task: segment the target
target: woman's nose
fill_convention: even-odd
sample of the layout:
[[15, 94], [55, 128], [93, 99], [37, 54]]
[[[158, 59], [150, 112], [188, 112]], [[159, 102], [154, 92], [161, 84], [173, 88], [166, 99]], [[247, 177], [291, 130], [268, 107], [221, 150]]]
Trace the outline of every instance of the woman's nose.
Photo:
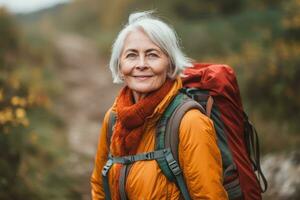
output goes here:
[[149, 67], [145, 59], [145, 57], [141, 56], [136, 67], [137, 69], [144, 70]]

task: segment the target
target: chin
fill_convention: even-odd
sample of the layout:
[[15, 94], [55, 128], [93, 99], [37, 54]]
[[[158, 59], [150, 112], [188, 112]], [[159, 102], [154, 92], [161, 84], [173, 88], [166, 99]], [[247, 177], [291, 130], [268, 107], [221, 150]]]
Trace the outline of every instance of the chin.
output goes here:
[[147, 94], [152, 92], [156, 90], [146, 89], [140, 89], [134, 90], [133, 88], [133, 92], [134, 91], [137, 93], [143, 94]]
[[129, 88], [138, 93], [149, 93], [157, 89], [156, 87], [153, 87], [153, 85], [143, 84], [135, 84], [137, 85], [133, 85], [133, 87], [129, 87], [131, 86], [129, 85], [128, 84]]
[[140, 94], [144, 94], [147, 95], [147, 94], [152, 92], [158, 89], [159, 88], [154, 87], [148, 88], [140, 88], [142, 87], [138, 88], [134, 87], [136, 88], [130, 88], [135, 92]]

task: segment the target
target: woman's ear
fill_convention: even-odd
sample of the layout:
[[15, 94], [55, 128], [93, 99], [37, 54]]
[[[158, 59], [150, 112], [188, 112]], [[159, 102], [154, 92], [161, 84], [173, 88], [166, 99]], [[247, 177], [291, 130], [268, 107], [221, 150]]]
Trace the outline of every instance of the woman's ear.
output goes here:
[[124, 81], [124, 74], [120, 72], [120, 71], [119, 69], [118, 74], [119, 78], [123, 81]]
[[121, 80], [124, 81], [124, 75], [121, 71], [121, 66], [122, 65], [118, 64], [118, 75]]
[[124, 81], [124, 75], [120, 73], [119, 76], [122, 81]]
[[174, 71], [174, 66], [170, 60], [169, 63], [169, 67], [167, 72], [167, 76], [170, 78], [172, 78]]

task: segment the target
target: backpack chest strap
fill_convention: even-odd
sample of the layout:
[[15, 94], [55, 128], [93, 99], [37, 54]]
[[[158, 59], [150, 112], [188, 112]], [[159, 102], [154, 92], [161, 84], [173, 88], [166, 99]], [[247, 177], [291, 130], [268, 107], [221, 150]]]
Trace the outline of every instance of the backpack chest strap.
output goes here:
[[108, 158], [107, 165], [109, 166], [113, 166], [111, 165], [117, 163], [125, 165], [131, 164], [137, 161], [155, 160], [158, 159], [163, 158], [167, 155], [165, 154], [169, 151], [166, 149], [161, 149], [163, 150], [158, 150], [144, 153], [133, 155], [118, 157], [114, 157], [111, 155], [109, 155], [109, 160]]
[[134, 155], [118, 157], [114, 157], [110, 154], [109, 153], [108, 159], [105, 165], [102, 170], [103, 183], [105, 194], [105, 198], [106, 200], [110, 200], [111, 198], [108, 180], [108, 173], [111, 168], [113, 164], [117, 163], [121, 164], [126, 165], [126, 166], [138, 161], [161, 160], [160, 159], [166, 160], [167, 163], [173, 173], [177, 175], [181, 174], [181, 170], [179, 166], [173, 157], [170, 149], [168, 147], [167, 149], [163, 149], [150, 152], [143, 153]]

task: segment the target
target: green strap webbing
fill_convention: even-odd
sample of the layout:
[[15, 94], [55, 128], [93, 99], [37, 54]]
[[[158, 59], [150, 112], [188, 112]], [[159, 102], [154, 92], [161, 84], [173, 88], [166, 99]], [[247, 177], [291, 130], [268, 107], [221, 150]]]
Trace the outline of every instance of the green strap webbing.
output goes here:
[[[156, 146], [156, 150], [165, 149], [165, 136], [167, 124], [172, 114], [177, 107], [182, 101], [183, 97], [183, 95], [184, 94], [180, 93], [172, 100], [172, 102], [167, 108], [160, 119], [157, 126]], [[172, 182], [176, 182], [176, 180], [174, 176], [170, 170], [167, 162], [165, 159], [158, 159], [157, 162], [164, 175], [166, 176], [168, 180]]]
[[170, 152], [170, 148], [169, 150], [165, 149], [161, 149], [163, 150], [154, 151], [130, 156], [116, 157], [112, 157], [110, 154], [108, 160], [104, 166], [102, 170], [103, 184], [105, 194], [105, 198], [106, 200], [110, 200], [111, 198], [111, 196], [109, 186], [108, 173], [113, 164], [118, 163], [122, 164], [127, 165], [131, 164], [137, 161], [154, 160], [165, 158], [166, 160], [166, 153]]
[[113, 128], [116, 122], [116, 118], [117, 116], [115, 112], [113, 111], [111, 111], [109, 115], [109, 118], [108, 125], [106, 138], [107, 142], [107, 146], [109, 147], [111, 143], [111, 139], [113, 134]]
[[156, 149], [170, 149], [170, 151], [166, 157], [166, 159], [158, 159], [157, 161], [162, 171], [167, 178], [171, 181], [176, 183], [182, 195], [185, 200], [189, 200], [191, 199], [184, 179], [183, 174], [178, 163], [178, 131], [180, 122], [185, 113], [192, 108], [201, 110], [202, 112], [203, 108], [200, 105], [192, 100], [183, 93], [179, 93], [168, 107], [161, 118], [158, 124], [157, 130]]
[[[166, 131], [165, 136], [165, 147], [171, 149], [171, 153], [170, 158], [174, 160], [173, 162], [178, 162], [179, 158], [178, 157], [179, 133], [179, 129], [180, 123], [182, 119], [187, 112], [192, 109], [197, 109], [201, 111], [201, 112], [205, 112], [205, 111], [201, 105], [193, 100], [189, 98], [183, 98], [182, 102], [181, 102], [173, 112], [168, 122]], [[177, 173], [172, 170], [172, 167], [170, 167], [177, 181], [177, 184], [185, 200], [187, 200], [191, 199], [182, 173]], [[179, 169], [179, 165], [176, 163], [178, 166]], [[170, 163], [170, 161], [167, 162]]]
[[111, 196], [109, 186], [109, 182], [108, 177], [107, 175], [110, 169], [113, 164], [112, 160], [109, 158], [102, 170], [103, 186], [105, 194], [105, 199], [107, 200], [111, 200]]
[[185, 200], [191, 200], [187, 187], [185, 183], [185, 182], [182, 171], [179, 166], [179, 165], [175, 159], [174, 158], [170, 149], [168, 149], [170, 148], [166, 149], [165, 154], [166, 155], [165, 157], [170, 169], [175, 177], [177, 182], [177, 184], [182, 195]]
[[[111, 200], [111, 196], [109, 186], [109, 182], [107, 174], [110, 168], [113, 164], [109, 159], [106, 164], [103, 168], [102, 170], [103, 186], [105, 194], [105, 199], [107, 200]], [[116, 121], [116, 113], [112, 111], [111, 110], [109, 117], [108, 125], [108, 129], [106, 137], [108, 149], [110, 145], [111, 144], [111, 140], [113, 132], [113, 127]], [[110, 153], [108, 157], [112, 156], [110, 155]]]
[[120, 199], [122, 200], [126, 200], [128, 199], [127, 196], [125, 187], [126, 183], [126, 177], [127, 171], [130, 165], [123, 165], [120, 172], [119, 183], [119, 187]]
[[163, 150], [160, 150], [149, 152], [133, 155], [120, 157], [112, 157], [110, 158], [113, 164], [116, 163], [124, 164], [126, 165], [131, 164], [137, 161], [154, 160], [165, 157], [165, 153], [166, 149], [161, 149]]

